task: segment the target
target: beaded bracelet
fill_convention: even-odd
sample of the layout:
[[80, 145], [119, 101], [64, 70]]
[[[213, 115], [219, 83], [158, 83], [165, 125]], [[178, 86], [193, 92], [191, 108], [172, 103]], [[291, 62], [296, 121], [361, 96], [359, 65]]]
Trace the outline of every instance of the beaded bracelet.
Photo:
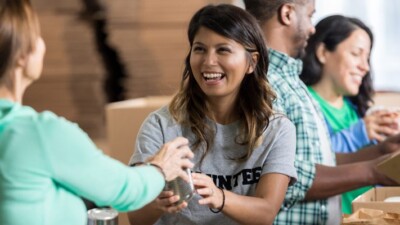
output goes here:
[[162, 175], [164, 179], [165, 180], [166, 180], [166, 176], [162, 168], [158, 165], [153, 163], [147, 162], [138, 162], [130, 165], [132, 166], [132, 167], [140, 165], [143, 165], [156, 167], [157, 171], [158, 169], [159, 171]]
[[218, 187], [221, 191], [222, 192], [222, 196], [223, 198], [221, 207], [219, 209], [215, 210], [213, 208], [209, 208], [211, 212], [215, 213], [219, 213], [223, 210], [225, 203], [225, 194], [224, 190], [220, 187]]

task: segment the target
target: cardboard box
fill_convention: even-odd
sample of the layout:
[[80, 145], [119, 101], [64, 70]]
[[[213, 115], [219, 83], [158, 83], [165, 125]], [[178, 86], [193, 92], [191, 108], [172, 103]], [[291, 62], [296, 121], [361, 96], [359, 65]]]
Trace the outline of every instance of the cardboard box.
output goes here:
[[106, 107], [106, 115], [107, 137], [110, 155], [125, 164], [128, 164], [130, 158], [133, 153], [137, 134], [142, 123], [148, 115], [149, 113], [154, 111], [169, 103], [171, 99], [171, 96], [153, 96], [149, 97], [140, 98], [118, 102], [108, 104]]
[[400, 196], [400, 187], [377, 187], [372, 189], [357, 197], [352, 203], [352, 208], [353, 212], [357, 211], [357, 210], [362, 208], [373, 209], [381, 210], [385, 212], [396, 213], [400, 213], [400, 202], [384, 202], [385, 199], [389, 197]]
[[379, 164], [377, 166], [378, 171], [384, 174], [395, 181], [400, 184], [400, 152], [398, 152], [390, 157]]
[[[125, 164], [128, 164], [130, 158], [133, 153], [136, 137], [139, 129], [142, 123], [149, 113], [156, 110], [161, 107], [168, 104], [172, 97], [170, 96], [152, 96], [150, 97], [146, 97], [111, 103], [106, 106], [106, 118], [107, 144], [109, 149], [106, 153]], [[129, 225], [127, 213], [119, 213], [118, 219], [120, 225]]]
[[366, 225], [368, 224], [373, 225], [371, 224], [378, 225], [399, 225], [400, 223], [400, 214], [396, 213], [388, 213], [381, 210], [369, 209], [363, 208], [359, 210], [350, 215], [343, 215], [342, 225]]

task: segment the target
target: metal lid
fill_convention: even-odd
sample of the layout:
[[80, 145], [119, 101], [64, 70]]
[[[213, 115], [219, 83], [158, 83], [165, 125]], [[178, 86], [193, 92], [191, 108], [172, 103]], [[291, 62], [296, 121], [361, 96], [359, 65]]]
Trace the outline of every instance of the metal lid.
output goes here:
[[87, 215], [88, 213], [88, 225], [117, 225], [118, 223], [118, 213], [116, 210], [108, 208], [103, 208], [101, 209], [97, 208], [93, 208], [95, 209], [88, 210]]

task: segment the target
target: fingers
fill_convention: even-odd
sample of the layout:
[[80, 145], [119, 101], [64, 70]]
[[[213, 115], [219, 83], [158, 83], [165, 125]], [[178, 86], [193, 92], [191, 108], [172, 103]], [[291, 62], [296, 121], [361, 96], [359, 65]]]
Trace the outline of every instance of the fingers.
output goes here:
[[387, 136], [391, 136], [399, 132], [397, 120], [397, 115], [396, 113], [392, 113], [385, 111], [381, 111], [365, 117], [364, 119], [369, 139], [374, 140], [376, 140], [380, 142], [386, 139]]
[[377, 130], [370, 129], [366, 132], [368, 133], [368, 138], [371, 140], [378, 140], [376, 141], [381, 142], [385, 140], [387, 136], [376, 131]]
[[152, 158], [152, 163], [159, 165], [162, 169], [165, 175], [165, 180], [170, 181], [179, 176], [183, 178], [184, 180], [189, 181], [189, 177], [185, 173], [184, 169], [193, 168], [194, 164], [189, 160], [194, 157], [193, 153], [190, 149], [188, 145], [188, 139], [181, 137], [177, 137], [172, 141], [165, 143], [157, 154]]
[[196, 192], [200, 195], [203, 196], [207, 195], [207, 196], [211, 193], [203, 190], [204, 189], [215, 186], [211, 178], [206, 175], [198, 173], [192, 173], [192, 179], [193, 183], [196, 188]]
[[165, 197], [160, 197], [156, 199], [156, 201], [157, 205], [161, 208], [164, 207], [168, 207], [174, 205], [174, 203], [178, 202], [179, 200], [179, 196], [177, 195], [171, 195], [173, 196]]
[[364, 117], [364, 121], [368, 124], [371, 123], [380, 125], [387, 124], [395, 123], [396, 122], [397, 114], [388, 112], [377, 112], [377, 113], [369, 115]]
[[179, 153], [181, 154], [181, 158], [187, 158], [192, 159], [194, 157], [194, 153], [192, 152], [188, 146], [181, 146], [179, 149]]
[[183, 201], [185, 202], [183, 202], [180, 204], [176, 206], [172, 205], [167, 207], [163, 207], [162, 210], [169, 213], [176, 213], [182, 210], [182, 209], [187, 207], [187, 202]]
[[194, 163], [188, 159], [186, 158], [185, 158], [181, 160], [181, 167], [184, 168], [188, 168], [190, 169], [194, 167]]
[[397, 129], [394, 129], [388, 126], [378, 126], [377, 128], [376, 126], [375, 132], [381, 134], [386, 135], [384, 136], [389, 136], [393, 135], [397, 133]]
[[387, 125], [396, 124], [397, 122], [397, 116], [393, 114], [388, 114], [381, 116], [376, 119], [376, 123], [379, 125]]
[[197, 202], [201, 205], [207, 205], [211, 208], [217, 208], [221, 207], [221, 206], [223, 199], [221, 190], [217, 187], [215, 185], [210, 177], [204, 174], [194, 173], [192, 175], [194, 185], [196, 186], [196, 191], [198, 195], [204, 197]]
[[158, 198], [167, 198], [173, 196], [173, 192], [171, 191], [163, 191], [159, 194]]
[[386, 136], [384, 135], [380, 135], [376, 133], [370, 136], [370, 140], [375, 140], [379, 142], [383, 142], [386, 138]]
[[174, 194], [170, 191], [163, 191], [155, 201], [159, 209], [165, 212], [170, 213], [174, 213], [178, 212], [184, 208], [187, 207], [187, 203], [185, 202], [183, 202], [178, 205], [175, 204], [180, 200], [178, 199], [180, 199], [178, 195], [172, 195]]
[[203, 198], [198, 201], [199, 204], [202, 205], [207, 205], [211, 208], [220, 208], [223, 203], [223, 190], [218, 188], [217, 187], [213, 185], [213, 186], [197, 189], [197, 193], [203, 197]]
[[213, 187], [207, 187], [203, 188], [200, 188], [195, 191], [200, 195], [204, 197], [210, 197], [214, 196], [215, 192]]
[[191, 176], [190, 178], [188, 172], [190, 173], [190, 171], [184, 170], [180, 170], [179, 172], [178, 170], [178, 174], [177, 176], [181, 178], [185, 181], [189, 183], [193, 183], [192, 182]]
[[175, 148], [180, 148], [182, 146], [188, 145], [189, 142], [188, 139], [187, 139], [183, 137], [178, 137], [173, 140], [165, 144], [165, 146], [168, 146], [168, 148], [177, 149]]

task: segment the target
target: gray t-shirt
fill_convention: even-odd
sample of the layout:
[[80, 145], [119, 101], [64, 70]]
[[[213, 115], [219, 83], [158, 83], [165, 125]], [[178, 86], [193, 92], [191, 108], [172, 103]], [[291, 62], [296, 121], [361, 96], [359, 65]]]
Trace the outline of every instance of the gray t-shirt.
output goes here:
[[[284, 174], [291, 177], [291, 185], [296, 181], [296, 170], [294, 166], [294, 160], [296, 144], [295, 133], [295, 127], [286, 117], [277, 115], [270, 119], [269, 127], [264, 131], [262, 143], [256, 148], [251, 156], [248, 160], [241, 162], [236, 161], [232, 159], [243, 155], [246, 151], [246, 146], [237, 144], [234, 140], [239, 132], [239, 121], [226, 125], [218, 124], [208, 119], [205, 122], [210, 124], [215, 130], [215, 137], [213, 145], [201, 164], [199, 164], [201, 156], [201, 151], [194, 151], [195, 155], [193, 162], [196, 164], [192, 171], [204, 173], [212, 177], [215, 184], [222, 188], [241, 195], [254, 196], [257, 183], [262, 175], [268, 173], [277, 173]], [[166, 106], [149, 115], [142, 125], [138, 134], [136, 145], [136, 150], [130, 161], [130, 164], [143, 161], [158, 151], [163, 144], [179, 136], [187, 137], [190, 143], [193, 143], [194, 135], [191, 130], [176, 123], [171, 116]], [[237, 223], [222, 213], [215, 214], [210, 211], [207, 206], [198, 204], [198, 200], [202, 197], [196, 194], [189, 202], [188, 207], [175, 214], [165, 214], [158, 220], [157, 225], [183, 224], [188, 225], [214, 224], [223, 225], [232, 225]]]

